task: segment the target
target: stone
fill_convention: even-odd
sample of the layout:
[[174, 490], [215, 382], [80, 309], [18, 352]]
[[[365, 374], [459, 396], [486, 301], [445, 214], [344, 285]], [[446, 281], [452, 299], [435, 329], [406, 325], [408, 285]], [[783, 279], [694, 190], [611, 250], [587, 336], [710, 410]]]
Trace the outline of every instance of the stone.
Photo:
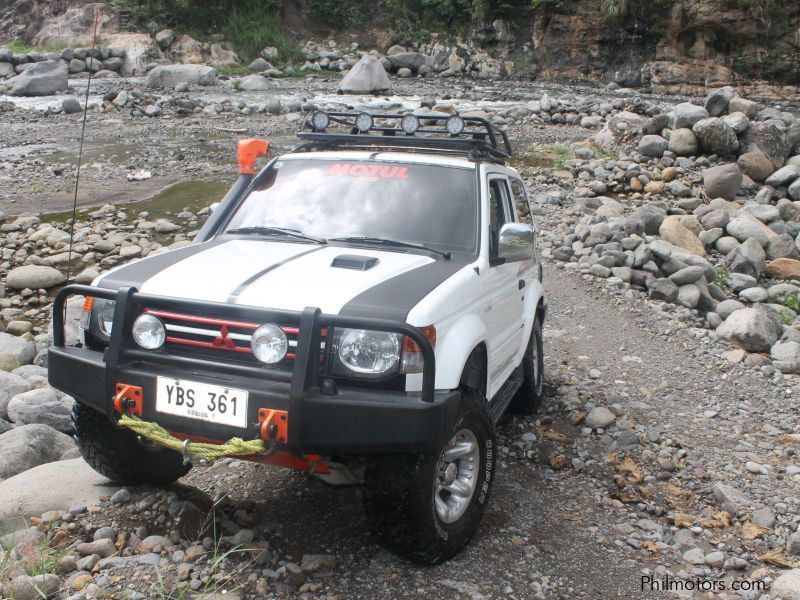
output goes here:
[[735, 89], [729, 86], [725, 86], [710, 93], [705, 99], [704, 106], [710, 116], [717, 117], [724, 114], [728, 109], [729, 104], [735, 95]]
[[52, 95], [67, 90], [68, 86], [68, 76], [66, 64], [59, 60], [48, 60], [27, 65], [21, 73], [5, 81], [6, 93], [13, 96], [43, 96]]
[[776, 171], [766, 179], [765, 183], [773, 187], [779, 187], [788, 185], [795, 181], [800, 175], [800, 167], [792, 165], [786, 165]]
[[788, 188], [787, 193], [793, 200], [800, 201], [800, 178], [792, 183]]
[[741, 112], [751, 120], [755, 118], [760, 106], [756, 102], [740, 97], [736, 96], [731, 99], [728, 106], [728, 110], [730, 113]]
[[18, 425], [39, 424], [44, 424], [66, 433], [71, 433], [73, 429], [71, 421], [71, 409], [59, 400], [55, 390], [49, 387], [45, 387], [24, 392], [12, 398], [9, 402], [7, 408], [8, 415], [11, 421]]
[[787, 541], [786, 550], [787, 554], [791, 556], [800, 556], [800, 530], [790, 535]]
[[170, 29], [166, 29], [160, 31], [155, 34], [155, 41], [157, 42], [161, 49], [165, 49], [172, 45], [176, 38], [176, 35], [174, 31]]
[[375, 56], [370, 54], [365, 54], [350, 70], [339, 83], [338, 92], [345, 94], [376, 94], [386, 92], [392, 90], [392, 85], [384, 68], [379, 59]]
[[690, 128], [696, 123], [701, 120], [709, 117], [708, 111], [703, 107], [690, 103], [680, 103], [673, 108], [674, 121], [673, 122], [673, 129]]
[[171, 46], [170, 50], [173, 60], [185, 64], [198, 64], [202, 63], [204, 59], [203, 54], [203, 45], [189, 35], [185, 34], [179, 37]]
[[766, 528], [772, 528], [775, 523], [775, 515], [771, 508], [761, 508], [753, 511], [751, 519], [754, 524]]
[[707, 213], [700, 218], [700, 221], [703, 227], [707, 230], [718, 228], [723, 229], [726, 227], [730, 220], [729, 212], [723, 209], [719, 209], [717, 210], [713, 210]]
[[424, 54], [413, 52], [400, 52], [387, 57], [393, 71], [396, 71], [401, 68], [406, 68], [416, 73], [422, 66], [426, 64], [426, 58]]
[[156, 40], [152, 39], [150, 35], [146, 33], [123, 32], [110, 35], [105, 38], [107, 43], [116, 48], [123, 54], [123, 63], [119, 70], [120, 74], [125, 77], [138, 77], [147, 75], [148, 66], [157, 61], [162, 60], [163, 56]]
[[648, 235], [657, 235], [662, 224], [666, 216], [666, 211], [663, 209], [652, 204], [646, 204], [636, 211], [634, 212], [633, 217], [640, 219], [644, 223], [645, 231]]
[[762, 223], [753, 215], [744, 213], [744, 215], [731, 220], [726, 227], [727, 233], [742, 242], [749, 240], [756, 240], [762, 247], [766, 247], [772, 237], [777, 236], [771, 229]]
[[235, 52], [225, 49], [219, 44], [212, 44], [210, 50], [210, 58], [209, 62], [213, 67], [222, 68], [233, 68], [238, 66], [241, 64], [241, 60]]
[[20, 575], [14, 578], [9, 585], [8, 596], [16, 600], [45, 600], [54, 596], [58, 591], [60, 587], [60, 578], [56, 574], [49, 573], [34, 576]]
[[74, 74], [81, 73], [87, 70], [87, 66], [86, 62], [77, 58], [74, 58], [69, 61], [68, 66], [68, 74]]
[[766, 259], [766, 255], [760, 243], [755, 238], [750, 238], [726, 255], [725, 261], [730, 271], [738, 273], [743, 273], [752, 277], [758, 279], [763, 271]]
[[764, 270], [764, 275], [774, 279], [792, 279], [800, 281], [800, 260], [788, 258], [779, 258], [768, 262]]
[[137, 553], [144, 554], [154, 552], [156, 548], [166, 549], [172, 547], [172, 542], [166, 537], [158, 535], [151, 535], [142, 540], [137, 547]]
[[716, 331], [718, 336], [740, 346], [748, 352], [768, 352], [782, 334], [780, 324], [769, 315], [766, 310], [760, 307], [742, 309], [734, 312], [728, 317]]
[[788, 158], [791, 147], [783, 127], [779, 127], [774, 121], [762, 121], [760, 122], [751, 122], [746, 132], [740, 136], [740, 144], [743, 151], [748, 152], [759, 151], [766, 155], [772, 162], [775, 169], [780, 169]]
[[705, 556], [702, 549], [695, 547], [684, 552], [682, 556], [683, 560], [693, 565], [701, 565], [705, 564]]
[[679, 156], [692, 156], [697, 154], [699, 149], [699, 141], [691, 129], [687, 128], [680, 128], [672, 131], [668, 144], [668, 150]]
[[16, 360], [17, 364], [14, 368], [31, 363], [36, 355], [36, 347], [34, 342], [6, 333], [0, 333], [0, 355], [8, 355]]
[[693, 308], [697, 307], [700, 301], [701, 295], [699, 288], [697, 286], [690, 284], [679, 286], [678, 292], [677, 303], [688, 308]]
[[730, 504], [741, 508], [751, 503], [751, 499], [747, 494], [732, 486], [718, 482], [713, 486], [713, 492], [716, 500], [720, 505], [725, 504]]
[[702, 267], [696, 266], [690, 266], [679, 270], [669, 276], [669, 280], [679, 286], [681, 286], [694, 283], [704, 277], [705, 271]]
[[107, 558], [117, 553], [117, 551], [113, 540], [106, 538], [102, 538], [95, 541], [78, 544], [76, 547], [77, 552], [84, 556], [98, 555], [102, 558]]
[[800, 568], [796, 568], [781, 573], [773, 582], [770, 589], [770, 593], [771, 597], [783, 600], [800, 600]]
[[717, 314], [724, 320], [728, 318], [731, 314], [739, 310], [746, 308], [745, 305], [738, 301], [733, 299], [726, 299], [718, 304], [716, 310]]
[[126, 504], [130, 502], [132, 498], [132, 495], [130, 491], [124, 488], [116, 492], [111, 498], [111, 502], [117, 504]]
[[81, 113], [83, 110], [83, 108], [78, 100], [74, 98], [68, 98], [63, 100], [61, 105], [62, 111], [66, 114], [72, 114]]
[[743, 174], [758, 182], [762, 182], [774, 172], [774, 168], [772, 163], [766, 155], [759, 151], [743, 153], [739, 157], [737, 163]]
[[661, 279], [657, 279], [649, 283], [648, 293], [651, 299], [672, 303], [676, 301], [678, 297], [679, 289], [677, 285], [665, 278]]
[[263, 72], [268, 70], [274, 68], [273, 65], [263, 58], [259, 57], [251, 62], [248, 66], [248, 70], [255, 72]]
[[736, 163], [729, 163], [709, 168], [703, 171], [703, 183], [706, 194], [709, 198], [723, 198], [729, 201], [734, 200], [742, 182], [742, 173]]
[[312, 574], [323, 573], [332, 573], [335, 569], [337, 560], [335, 555], [323, 554], [307, 554], [302, 556], [301, 563], [301, 570], [306, 573]]
[[32, 386], [30, 382], [21, 376], [3, 371], [0, 371], [0, 419], [7, 420], [8, 418], [7, 408], [10, 400], [17, 395], [30, 390]]
[[770, 357], [773, 361], [773, 365], [780, 371], [784, 373], [797, 373], [800, 369], [800, 344], [796, 341], [779, 341], [771, 347]]
[[212, 67], [203, 65], [189, 64], [182, 64], [180, 65], [162, 65], [155, 68], [149, 72], [145, 81], [145, 86], [151, 88], [173, 88], [180, 83], [184, 83], [188, 85], [213, 85], [216, 80], [216, 70]]
[[800, 258], [800, 253], [794, 239], [791, 235], [785, 233], [771, 237], [768, 242], [766, 249], [767, 260], [785, 259], [795, 259]]
[[666, 139], [658, 135], [646, 135], [641, 138], [638, 147], [638, 151], [643, 155], [649, 157], [661, 157], [667, 149], [668, 143]]
[[12, 269], [8, 274], [6, 280], [6, 284], [13, 289], [46, 289], [63, 284], [66, 280], [66, 276], [53, 267], [33, 265], [26, 265]]
[[59, 460], [62, 455], [75, 447], [71, 437], [44, 424], [31, 424], [18, 427], [0, 435], [0, 478], [5, 479], [42, 464]]
[[239, 80], [238, 89], [242, 91], [263, 91], [269, 89], [269, 83], [267, 79], [261, 75], [251, 75]]
[[739, 148], [739, 142], [737, 136], [730, 126], [725, 123], [722, 119], [716, 118], [709, 118], [698, 121], [691, 129], [700, 143], [701, 147], [708, 152], [724, 157], [732, 154]]
[[615, 423], [616, 417], [612, 411], [605, 407], [594, 407], [588, 414], [584, 422], [585, 426], [594, 429], [604, 429]]
[[701, 256], [705, 256], [705, 246], [693, 232], [680, 222], [679, 216], [671, 215], [664, 219], [659, 229], [659, 234], [662, 239], [674, 245], [684, 249], [695, 255]]
[[746, 131], [750, 124], [750, 120], [747, 116], [740, 112], [736, 112], [725, 116], [721, 118], [737, 135]]
[[768, 299], [768, 295], [767, 291], [759, 287], [754, 287], [741, 291], [738, 297], [745, 301], [753, 304], [766, 302]]

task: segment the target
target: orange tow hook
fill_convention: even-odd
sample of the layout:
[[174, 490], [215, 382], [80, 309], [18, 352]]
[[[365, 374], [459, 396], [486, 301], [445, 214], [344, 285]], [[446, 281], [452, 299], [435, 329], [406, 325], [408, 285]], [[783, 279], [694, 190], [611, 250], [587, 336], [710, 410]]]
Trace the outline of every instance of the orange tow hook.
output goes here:
[[119, 415], [126, 414], [135, 415], [141, 417], [143, 416], [142, 404], [143, 400], [143, 391], [141, 387], [122, 383], [116, 383], [116, 394], [114, 398], [114, 408]]
[[278, 443], [286, 443], [288, 439], [288, 412], [280, 410], [261, 408], [258, 411], [258, 421], [260, 425], [260, 434], [263, 439], [269, 441], [274, 441]]

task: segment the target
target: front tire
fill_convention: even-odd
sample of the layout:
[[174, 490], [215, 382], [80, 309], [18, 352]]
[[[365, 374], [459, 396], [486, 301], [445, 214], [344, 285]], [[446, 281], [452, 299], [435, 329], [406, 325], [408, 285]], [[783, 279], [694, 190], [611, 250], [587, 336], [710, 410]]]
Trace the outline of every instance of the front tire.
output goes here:
[[511, 409], [515, 412], [525, 414], [533, 413], [539, 409], [543, 401], [544, 373], [543, 332], [540, 318], [537, 316], [534, 321], [529, 342], [524, 355], [522, 363], [524, 377], [522, 385], [512, 400]]
[[133, 486], [142, 484], [167, 485], [186, 475], [191, 468], [190, 464], [184, 465], [180, 453], [161, 448], [148, 449], [141, 445], [133, 432], [114, 426], [106, 416], [95, 410], [75, 402], [73, 406], [72, 417], [75, 430], [75, 438], [83, 458], [94, 470], [111, 480], [120, 484]]
[[433, 565], [442, 563], [459, 553], [469, 542], [479, 525], [489, 499], [494, 477], [495, 455], [495, 433], [485, 397], [476, 390], [464, 389], [459, 415], [440, 452], [432, 454], [381, 455], [369, 458], [365, 474], [365, 512], [370, 529], [381, 545], [398, 554], [414, 561]]

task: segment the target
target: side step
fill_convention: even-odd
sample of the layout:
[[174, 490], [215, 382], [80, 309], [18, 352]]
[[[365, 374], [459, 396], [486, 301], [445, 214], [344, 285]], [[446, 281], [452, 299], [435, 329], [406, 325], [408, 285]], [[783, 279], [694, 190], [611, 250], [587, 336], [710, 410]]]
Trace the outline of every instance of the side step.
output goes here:
[[506, 382], [490, 401], [489, 408], [493, 422], [496, 424], [500, 419], [516, 393], [522, 385], [524, 380], [524, 374], [522, 365], [520, 365], [512, 374]]

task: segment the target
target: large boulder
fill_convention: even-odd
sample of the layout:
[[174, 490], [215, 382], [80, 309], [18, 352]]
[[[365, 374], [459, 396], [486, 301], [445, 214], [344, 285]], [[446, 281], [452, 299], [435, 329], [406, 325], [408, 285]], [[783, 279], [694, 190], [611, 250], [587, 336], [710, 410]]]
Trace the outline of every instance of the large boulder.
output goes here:
[[774, 187], [787, 186], [796, 180], [800, 175], [800, 167], [793, 165], [786, 165], [776, 171], [766, 179], [765, 183], [770, 186]]
[[789, 258], [778, 258], [767, 263], [764, 272], [765, 276], [775, 279], [790, 279], [800, 281], [800, 260]]
[[774, 172], [774, 166], [768, 157], [763, 153], [759, 151], [742, 153], [738, 159], [737, 163], [743, 174], [758, 182], [762, 182]]
[[731, 272], [742, 273], [758, 279], [763, 270], [766, 259], [766, 254], [761, 244], [755, 238], [750, 238], [729, 252], [726, 256], [726, 263]]
[[704, 105], [710, 116], [715, 117], [725, 114], [728, 109], [730, 101], [735, 97], [735, 91], [731, 86], [726, 86], [716, 90], [708, 95], [705, 100]]
[[59, 431], [69, 433], [73, 429], [70, 416], [71, 408], [58, 399], [58, 395], [53, 388], [45, 387], [24, 392], [12, 398], [8, 404], [7, 411], [9, 419], [17, 425], [40, 424], [48, 425]]
[[775, 169], [781, 168], [788, 157], [791, 149], [791, 145], [786, 135], [784, 128], [780, 127], [773, 121], [762, 121], [751, 123], [740, 139], [740, 144], [743, 151], [747, 152], [760, 151], [770, 159]]
[[268, 79], [261, 75], [250, 75], [240, 80], [238, 84], [238, 89], [244, 91], [266, 91], [269, 87]]
[[18, 75], [9, 79], [5, 83], [7, 89], [6, 93], [13, 96], [41, 96], [52, 95], [68, 89], [68, 76], [66, 64], [59, 60], [48, 60], [30, 64]]
[[18, 427], [0, 435], [0, 479], [5, 479], [42, 464], [59, 460], [67, 452], [75, 448], [74, 442], [71, 437], [44, 424], [32, 424]]
[[698, 154], [699, 145], [699, 141], [691, 129], [687, 128], [680, 128], [672, 131], [668, 145], [669, 150], [679, 156], [692, 156]]
[[739, 143], [735, 133], [731, 127], [721, 119], [714, 117], [698, 121], [692, 128], [693, 133], [695, 134], [701, 145], [707, 151], [722, 156], [727, 156], [734, 153], [739, 148]]
[[19, 394], [29, 391], [33, 385], [28, 380], [17, 374], [10, 373], [5, 371], [0, 371], [0, 419], [4, 420], [8, 420], [7, 408], [11, 399]]
[[767, 246], [772, 238], [776, 236], [777, 234], [753, 215], [745, 213], [729, 222], [726, 227], [728, 233], [740, 241], [743, 242], [749, 239], [754, 239], [763, 247]]
[[108, 45], [124, 49], [123, 61], [119, 71], [123, 77], [138, 77], [147, 75], [147, 65], [163, 57], [159, 47], [148, 34], [140, 33], [117, 33], [106, 38]]
[[796, 341], [788, 340], [786, 341], [780, 341], [773, 345], [770, 352], [770, 356], [773, 361], [773, 365], [779, 370], [784, 373], [794, 373], [800, 370], [800, 344]]
[[741, 171], [736, 163], [728, 163], [709, 168], [703, 171], [703, 182], [706, 194], [710, 198], [723, 198], [729, 201], [734, 200], [742, 182], [742, 175]]
[[182, 65], [164, 65], [154, 68], [148, 75], [145, 82], [146, 86], [152, 88], [173, 88], [180, 83], [184, 83], [190, 85], [213, 85], [216, 80], [216, 69], [204, 65], [184, 64]]
[[354, 65], [341, 81], [338, 87], [338, 92], [346, 94], [374, 94], [386, 92], [392, 90], [392, 85], [384, 68], [379, 59], [375, 55], [368, 54], [363, 56], [359, 62]]
[[170, 49], [173, 60], [184, 64], [199, 64], [203, 62], [203, 48], [202, 44], [190, 36], [185, 34], [173, 43]]
[[680, 218], [674, 214], [664, 219], [659, 229], [659, 234], [662, 239], [674, 245], [684, 249], [695, 255], [701, 256], [705, 256], [705, 246], [695, 234], [681, 222]]
[[414, 52], [400, 52], [387, 57], [393, 71], [395, 71], [401, 68], [407, 68], [414, 72], [418, 72], [419, 68], [426, 64], [426, 56], [422, 54]]
[[29, 364], [33, 361], [36, 351], [36, 347], [34, 342], [6, 333], [0, 333], [0, 363], [4, 368], [4, 370], [12, 370], [23, 365]]
[[703, 107], [690, 103], [682, 103], [675, 106], [672, 112], [674, 117], [673, 124], [673, 129], [688, 128], [692, 128], [694, 124], [701, 120], [709, 117], [708, 111]]
[[9, 273], [6, 280], [6, 284], [13, 289], [24, 289], [28, 288], [33, 290], [46, 289], [62, 284], [66, 281], [66, 276], [58, 270], [52, 267], [40, 265], [25, 265], [12, 269]]
[[241, 64], [241, 60], [235, 52], [228, 50], [217, 44], [212, 44], [211, 48], [210, 63], [212, 66], [220, 68], [231, 68], [239, 66]]
[[659, 135], [644, 135], [638, 144], [638, 149], [641, 154], [648, 157], [662, 157], [668, 146], [668, 141]]
[[751, 120], [755, 118], [759, 110], [759, 106], [756, 102], [740, 97], [736, 96], [731, 99], [728, 105], [728, 110], [730, 113], [741, 112]]
[[747, 308], [733, 312], [716, 331], [718, 336], [740, 346], [748, 352], [769, 352], [771, 348], [779, 338], [782, 332], [780, 323], [766, 310], [760, 307]]

